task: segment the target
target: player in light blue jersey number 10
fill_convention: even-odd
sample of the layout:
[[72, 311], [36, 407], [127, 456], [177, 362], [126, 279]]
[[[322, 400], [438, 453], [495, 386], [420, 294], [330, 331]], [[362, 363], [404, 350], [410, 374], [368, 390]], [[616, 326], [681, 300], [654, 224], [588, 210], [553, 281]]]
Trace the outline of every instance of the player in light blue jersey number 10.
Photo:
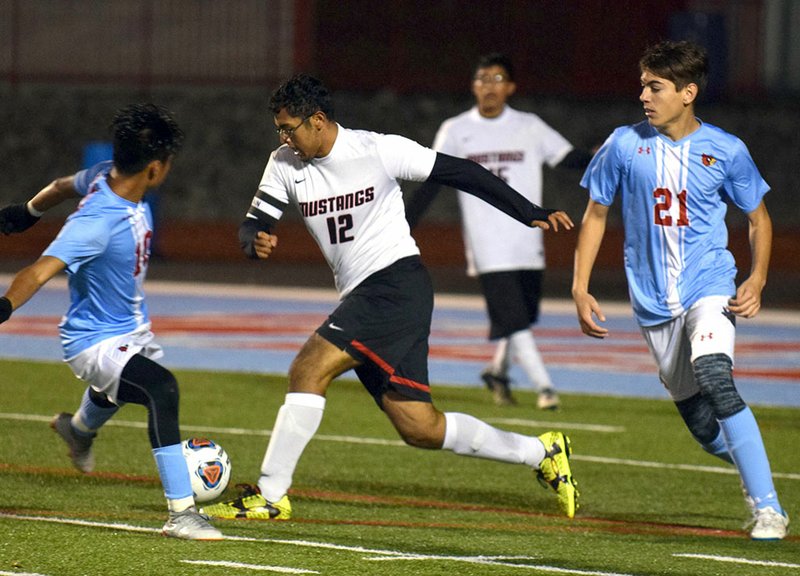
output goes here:
[[98, 430], [127, 402], [147, 407], [149, 438], [169, 507], [169, 518], [163, 529], [163, 535], [190, 540], [220, 540], [223, 535], [196, 511], [188, 470], [183, 456], [178, 421], [179, 388], [172, 373], [154, 361], [164, 354], [154, 341], [142, 288], [149, 260], [152, 225], [149, 209], [141, 200], [146, 191], [161, 186], [184, 139], [181, 130], [167, 111], [151, 104], [125, 107], [114, 116], [111, 126], [113, 133], [113, 162], [104, 162], [70, 176], [56, 179], [26, 203], [0, 209], [0, 231], [7, 234], [24, 231], [37, 222], [44, 211], [68, 199], [83, 196], [78, 209], [70, 215], [59, 234], [36, 262], [18, 273], [0, 302], [0, 324], [33, 296], [48, 281], [66, 269], [68, 278], [71, 304], [59, 327], [65, 359], [77, 377], [88, 383], [77, 414], [58, 413], [50, 425], [67, 444], [74, 467], [85, 473], [94, 470], [92, 444]]
[[[603, 339], [609, 331], [595, 321], [605, 321], [601, 308], [589, 291], [589, 280], [604, 232], [609, 208], [618, 194], [622, 198], [625, 234], [624, 259], [633, 311], [658, 367], [660, 377], [693, 436], [705, 450], [737, 467], [752, 515], [751, 539], [778, 540], [786, 536], [789, 520], [779, 502], [758, 424], [736, 389], [732, 375], [736, 316], [751, 318], [759, 311], [770, 257], [772, 225], [762, 198], [769, 189], [741, 140], [694, 117], [694, 105], [707, 77], [707, 56], [701, 48], [689, 42], [662, 42], [647, 49], [640, 61], [642, 91], [640, 97], [647, 121], [616, 129], [592, 160], [581, 183], [590, 193], [576, 249], [572, 293], [583, 333]], [[734, 256], [727, 249], [726, 198], [744, 212], [748, 217], [753, 261], [749, 276], [736, 288]]]

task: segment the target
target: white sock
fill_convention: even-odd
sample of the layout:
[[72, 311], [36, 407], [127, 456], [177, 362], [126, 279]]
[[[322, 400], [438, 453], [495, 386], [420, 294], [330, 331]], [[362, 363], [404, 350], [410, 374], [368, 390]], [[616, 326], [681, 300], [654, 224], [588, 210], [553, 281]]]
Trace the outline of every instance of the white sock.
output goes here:
[[179, 499], [167, 499], [169, 511], [177, 513], [184, 511], [196, 505], [193, 496], [188, 497]]
[[490, 367], [491, 373], [495, 375], [505, 377], [509, 368], [509, 342], [507, 338], [503, 338], [498, 341]]
[[297, 463], [306, 446], [316, 432], [321, 422], [326, 401], [325, 397], [308, 393], [287, 393], [284, 405], [280, 408], [262, 464], [258, 486], [263, 496], [270, 502], [276, 502], [288, 492]]
[[546, 369], [541, 355], [534, 339], [533, 334], [528, 328], [517, 332], [510, 336], [510, 348], [511, 354], [514, 359], [522, 368], [537, 390], [553, 387], [549, 374]]
[[446, 426], [445, 436], [442, 448], [452, 451], [457, 454], [511, 463], [525, 464], [536, 469], [545, 457], [546, 450], [542, 442], [537, 438], [498, 429], [468, 414], [445, 412]]

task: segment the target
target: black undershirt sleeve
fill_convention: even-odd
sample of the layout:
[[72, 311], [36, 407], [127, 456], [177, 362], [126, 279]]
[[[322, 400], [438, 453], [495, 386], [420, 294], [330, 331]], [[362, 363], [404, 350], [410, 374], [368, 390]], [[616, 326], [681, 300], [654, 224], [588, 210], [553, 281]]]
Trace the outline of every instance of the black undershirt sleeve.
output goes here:
[[560, 169], [566, 169], [581, 170], [586, 168], [589, 164], [593, 156], [589, 151], [581, 149], [574, 148], [554, 167]]
[[440, 184], [429, 180], [425, 182], [417, 188], [406, 205], [406, 218], [412, 231], [417, 226], [422, 217], [434, 200], [442, 188]]
[[449, 186], [473, 195], [490, 204], [520, 222], [530, 226], [532, 221], [547, 221], [547, 216], [557, 210], [542, 208], [532, 203], [491, 172], [475, 162], [441, 153], [437, 153], [436, 159], [430, 175], [426, 181]]

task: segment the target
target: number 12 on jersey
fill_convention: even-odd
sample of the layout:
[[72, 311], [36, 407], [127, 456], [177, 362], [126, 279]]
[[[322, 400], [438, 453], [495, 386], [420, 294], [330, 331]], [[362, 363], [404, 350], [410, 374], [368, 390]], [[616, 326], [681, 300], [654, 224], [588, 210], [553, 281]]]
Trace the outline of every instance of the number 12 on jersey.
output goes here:
[[341, 214], [337, 217], [329, 217], [326, 221], [328, 229], [330, 243], [334, 245], [336, 244], [348, 242], [354, 240], [354, 237], [347, 233], [353, 228], [353, 219], [351, 214], [345, 213], [346, 214]]

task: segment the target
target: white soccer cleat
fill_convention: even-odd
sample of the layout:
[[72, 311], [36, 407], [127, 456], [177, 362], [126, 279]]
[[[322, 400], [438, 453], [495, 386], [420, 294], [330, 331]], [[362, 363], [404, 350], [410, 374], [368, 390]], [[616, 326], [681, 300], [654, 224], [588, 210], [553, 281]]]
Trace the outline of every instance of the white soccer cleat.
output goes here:
[[188, 540], [212, 541], [221, 540], [224, 538], [221, 532], [210, 524], [205, 517], [198, 513], [195, 507], [191, 507], [181, 512], [170, 512], [168, 522], [162, 527], [162, 533], [164, 536]]
[[558, 395], [553, 388], [549, 387], [539, 389], [537, 400], [537, 408], [543, 410], [555, 410], [559, 408], [560, 404], [560, 400]]
[[787, 514], [779, 512], [771, 506], [755, 509], [752, 523], [753, 525], [750, 535], [752, 540], [767, 541], [781, 540], [787, 535], [788, 529], [789, 519]]

